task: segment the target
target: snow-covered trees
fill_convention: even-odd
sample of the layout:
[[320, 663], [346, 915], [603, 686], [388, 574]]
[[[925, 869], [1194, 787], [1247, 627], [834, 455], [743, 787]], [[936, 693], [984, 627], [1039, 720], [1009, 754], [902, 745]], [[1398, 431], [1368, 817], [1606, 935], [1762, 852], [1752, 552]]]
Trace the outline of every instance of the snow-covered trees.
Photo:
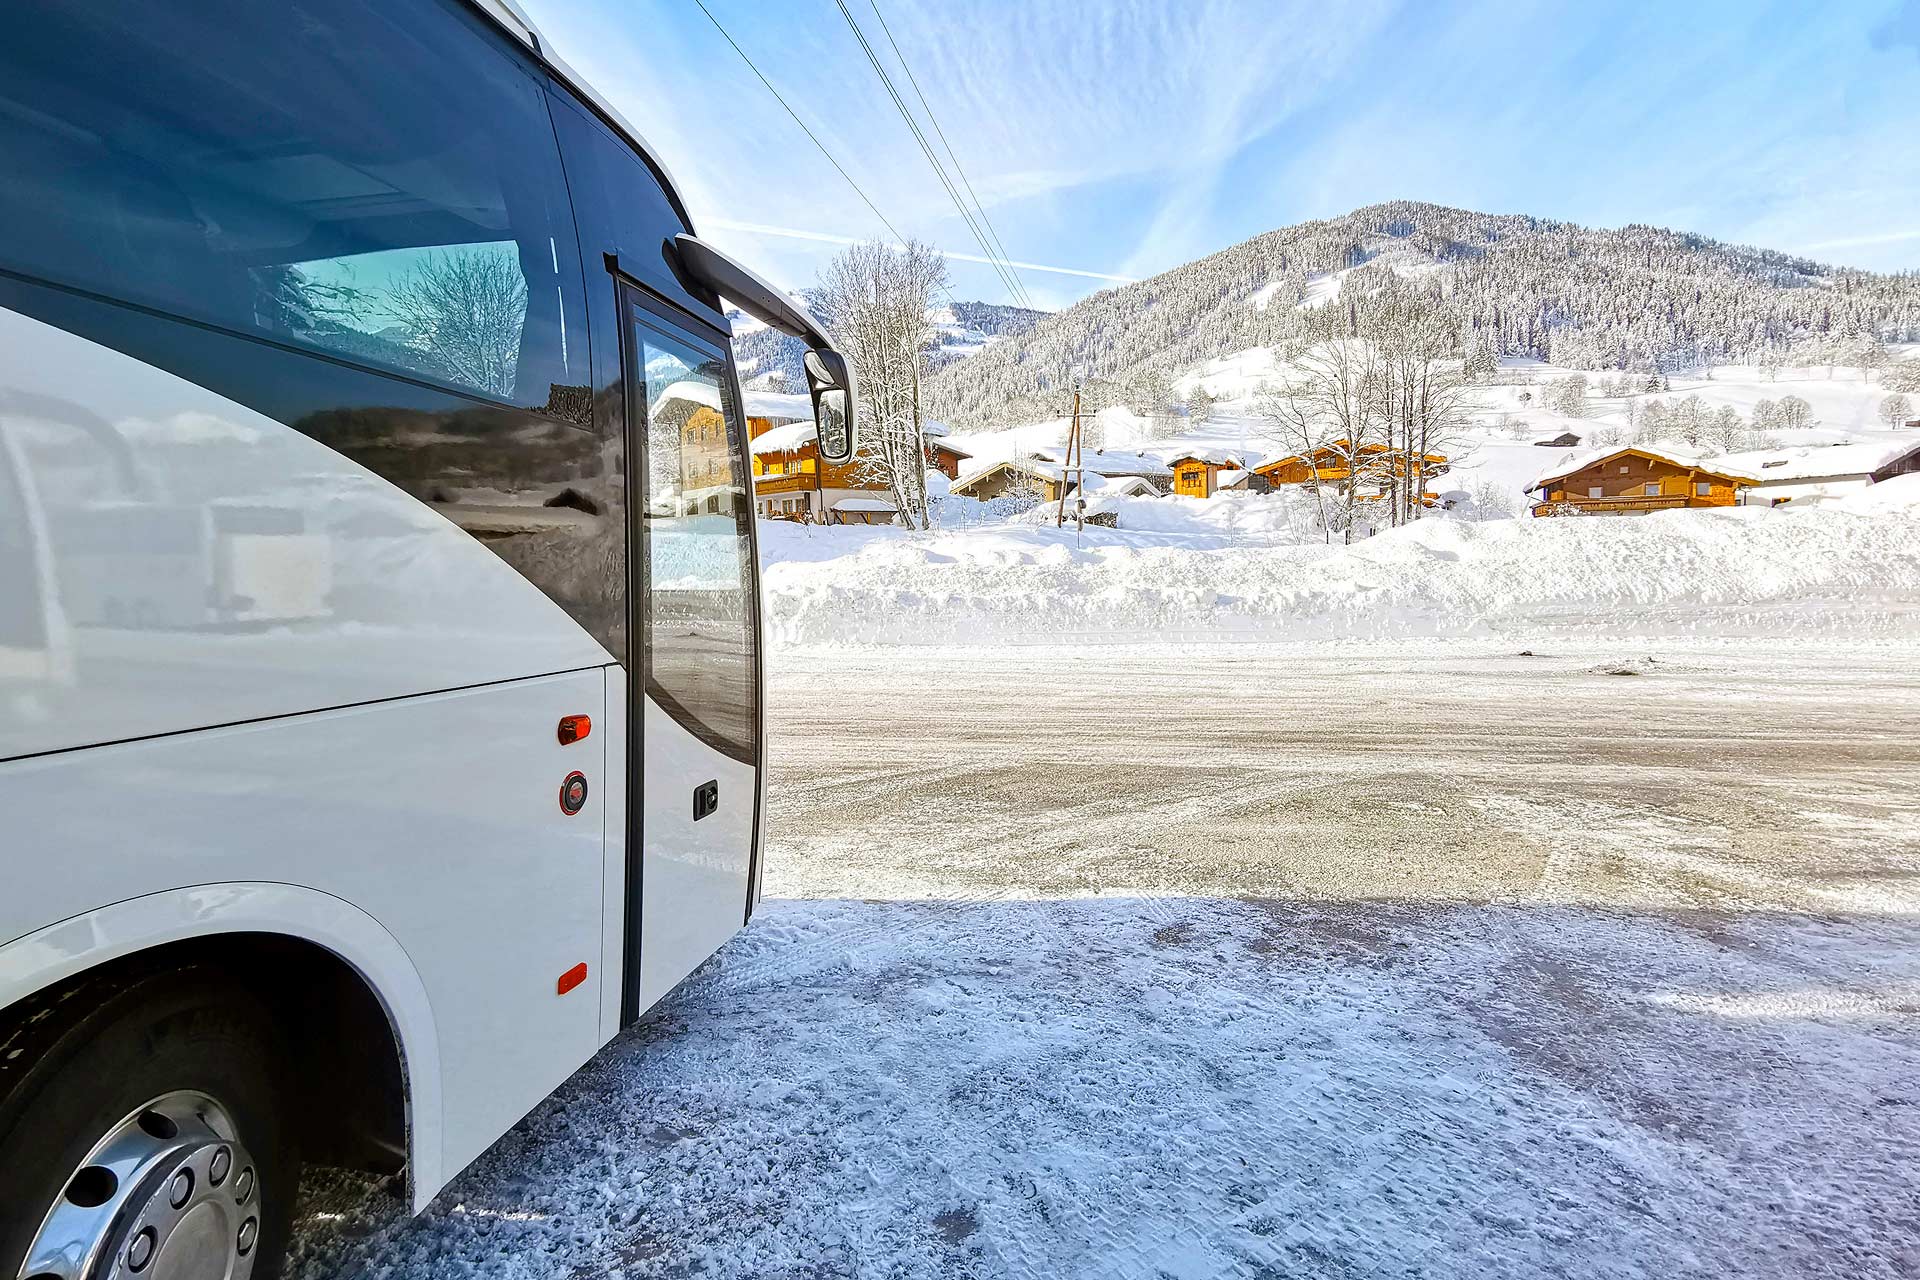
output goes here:
[[1513, 513], [1513, 504], [1507, 487], [1489, 479], [1483, 479], [1476, 484], [1471, 493], [1472, 512], [1475, 519], [1483, 521], [1510, 517]]
[[1186, 428], [1190, 430], [1206, 422], [1211, 414], [1215, 400], [1203, 387], [1196, 384], [1187, 401], [1186, 408]]
[[1883, 374], [1882, 384], [1889, 392], [1910, 393], [1920, 393], [1920, 359], [1909, 358], [1891, 365]]
[[1707, 437], [1715, 447], [1724, 452], [1734, 452], [1744, 447], [1750, 433], [1747, 423], [1731, 405], [1722, 405], [1714, 414], [1707, 428]]
[[878, 242], [853, 245], [830, 261], [811, 299], [839, 346], [854, 364], [862, 416], [860, 466], [888, 486], [903, 524], [925, 529], [928, 523], [920, 392], [926, 350], [932, 339], [927, 317], [932, 295], [946, 283], [945, 258], [928, 246], [911, 241], [899, 249]]
[[1782, 398], [1777, 404], [1778, 426], [1785, 429], [1798, 429], [1810, 425], [1812, 421], [1812, 411], [1809, 402], [1797, 396], [1789, 395]]
[[1878, 416], [1890, 427], [1900, 427], [1913, 417], [1913, 406], [1910, 397], [1903, 393], [1895, 393], [1887, 396], [1880, 401], [1878, 408]]
[[1547, 384], [1544, 395], [1544, 403], [1553, 410], [1566, 416], [1580, 418], [1587, 416], [1588, 379], [1583, 375], [1574, 374], [1552, 380]]
[[1123, 392], [1123, 402], [1136, 413], [1148, 420], [1150, 433], [1155, 438], [1165, 438], [1179, 433], [1182, 424], [1176, 412], [1178, 407], [1170, 376], [1163, 367], [1151, 366], [1137, 371], [1128, 379]]
[[1469, 350], [1463, 363], [1462, 376], [1467, 382], [1477, 385], [1492, 384], [1498, 374], [1497, 356], [1488, 340], [1483, 339], [1475, 342]]

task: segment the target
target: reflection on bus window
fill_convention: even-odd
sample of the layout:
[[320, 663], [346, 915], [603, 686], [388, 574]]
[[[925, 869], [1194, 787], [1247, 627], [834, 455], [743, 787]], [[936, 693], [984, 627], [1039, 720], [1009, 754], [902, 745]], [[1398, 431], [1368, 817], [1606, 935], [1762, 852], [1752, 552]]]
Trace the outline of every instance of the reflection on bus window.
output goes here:
[[507, 398], [514, 396], [520, 347], [528, 308], [528, 287], [513, 240], [460, 246], [399, 248], [254, 269], [261, 323], [328, 349]]
[[337, 356], [564, 416], [584, 404], [583, 292], [576, 239], [544, 86], [455, 4], [390, 5], [366, 0], [266, 4], [213, 0], [190, 6], [125, 4], [119, 0], [68, 0], [38, 10], [0, 49], [0, 265], [224, 327], [322, 349]]
[[646, 494], [643, 514], [648, 580], [645, 607], [649, 695], [693, 733], [737, 758], [751, 760], [755, 749], [752, 581], [747, 482], [739, 444], [738, 417], [725, 394], [726, 367], [718, 357], [661, 335], [635, 319], [635, 348], [644, 385]]

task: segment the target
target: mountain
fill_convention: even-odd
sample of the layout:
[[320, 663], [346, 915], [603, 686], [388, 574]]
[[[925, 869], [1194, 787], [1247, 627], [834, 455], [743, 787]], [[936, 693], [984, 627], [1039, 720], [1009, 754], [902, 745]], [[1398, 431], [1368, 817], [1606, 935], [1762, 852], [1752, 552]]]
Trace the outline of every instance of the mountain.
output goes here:
[[1527, 355], [1579, 368], [1669, 370], [1743, 359], [1817, 340], [1880, 337], [1891, 342], [1920, 339], [1920, 273], [1880, 275], [1644, 225], [1598, 229], [1523, 215], [1491, 215], [1414, 202], [1391, 202], [1270, 232], [1138, 283], [1099, 292], [927, 380], [928, 415], [979, 428], [1059, 413], [1057, 392], [1075, 371], [1084, 381], [1127, 384], [1150, 374], [1173, 374], [1238, 351], [1351, 331], [1377, 299], [1417, 300], [1438, 310], [1459, 338], [1459, 353], [1488, 348], [1496, 355]]
[[[928, 319], [935, 341], [928, 354], [928, 368], [938, 370], [983, 350], [1002, 339], [1028, 334], [1047, 312], [985, 302], [957, 302], [929, 311]], [[804, 343], [759, 324], [737, 311], [728, 315], [734, 331], [734, 351], [743, 381], [757, 387], [777, 387], [792, 391], [805, 386], [801, 363]]]

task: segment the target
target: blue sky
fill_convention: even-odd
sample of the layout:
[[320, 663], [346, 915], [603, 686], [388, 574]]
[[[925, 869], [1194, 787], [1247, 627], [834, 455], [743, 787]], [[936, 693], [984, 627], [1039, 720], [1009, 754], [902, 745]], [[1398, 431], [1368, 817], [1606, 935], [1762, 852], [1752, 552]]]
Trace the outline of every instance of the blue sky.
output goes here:
[[[874, 14], [876, 2], [1011, 257], [1037, 265], [1141, 278], [1276, 227], [1397, 197], [1610, 226], [1643, 221], [1873, 269], [1920, 269], [1920, 0], [1892, 0], [1452, 4], [1366, 0], [846, 0], [912, 107], [920, 108]], [[685, 193], [700, 231], [792, 289], [809, 284], [839, 237], [892, 238], [690, 0], [523, 0], [556, 51], [620, 107], [661, 154]], [[979, 252], [832, 0], [707, 0], [707, 5], [901, 232], [956, 253]], [[1039, 305], [1061, 307], [1112, 280], [1029, 269], [1020, 278]], [[953, 261], [955, 297], [1009, 300], [990, 268]]]

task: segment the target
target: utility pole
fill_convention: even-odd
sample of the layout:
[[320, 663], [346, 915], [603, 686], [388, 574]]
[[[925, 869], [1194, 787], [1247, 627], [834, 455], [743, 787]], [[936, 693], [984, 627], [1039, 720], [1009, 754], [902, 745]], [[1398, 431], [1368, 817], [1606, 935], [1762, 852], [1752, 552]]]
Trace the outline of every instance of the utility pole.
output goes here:
[[1063, 527], [1066, 508], [1067, 478], [1070, 469], [1075, 472], [1076, 508], [1076, 525], [1079, 530], [1084, 509], [1084, 463], [1081, 420], [1081, 394], [1077, 379], [1073, 387], [1071, 427], [1061, 465], [1059, 504], [1056, 521], [1056, 528]]

